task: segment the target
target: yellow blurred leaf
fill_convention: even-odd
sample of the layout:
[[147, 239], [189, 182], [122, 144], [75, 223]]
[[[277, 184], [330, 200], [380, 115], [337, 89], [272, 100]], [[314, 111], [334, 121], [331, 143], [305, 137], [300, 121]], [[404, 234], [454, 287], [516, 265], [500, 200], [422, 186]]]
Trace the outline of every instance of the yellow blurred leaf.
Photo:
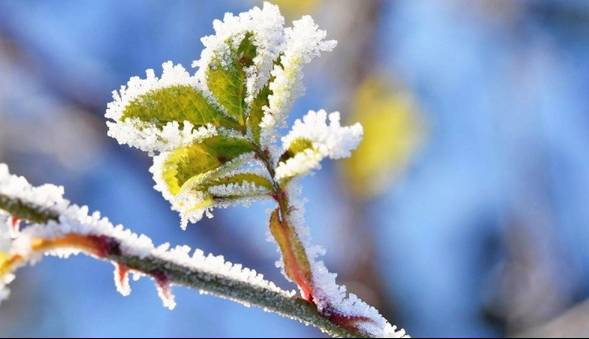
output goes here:
[[8, 258], [9, 257], [7, 253], [1, 252], [0, 253], [0, 267]]
[[9, 254], [4, 252], [0, 252], [0, 277], [1, 277], [5, 274], [6, 274], [9, 268], [8, 266], [8, 262], [10, 258], [10, 256]]
[[286, 17], [290, 19], [297, 18], [303, 15], [313, 12], [315, 8], [319, 2], [319, 0], [272, 0], [273, 3], [279, 6], [282, 12]]
[[356, 91], [353, 103], [353, 111], [349, 121], [359, 121], [364, 126], [364, 139], [351, 158], [347, 159], [344, 163], [344, 173], [353, 192], [356, 196], [366, 199], [382, 193], [387, 187], [407, 166], [411, 157], [417, 150], [421, 142], [424, 131], [424, 125], [409, 94], [391, 86], [385, 81], [376, 77], [370, 77], [362, 83]]

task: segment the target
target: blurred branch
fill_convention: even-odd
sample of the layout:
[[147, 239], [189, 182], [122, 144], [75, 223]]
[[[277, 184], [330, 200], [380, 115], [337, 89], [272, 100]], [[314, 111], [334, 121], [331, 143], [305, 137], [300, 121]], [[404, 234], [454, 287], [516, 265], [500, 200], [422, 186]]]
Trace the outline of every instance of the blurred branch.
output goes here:
[[[387, 5], [383, 0], [354, 1], [350, 0], [323, 1], [322, 13], [326, 13], [324, 19], [329, 23], [328, 30], [333, 38], [347, 42], [339, 46], [337, 57], [333, 56], [325, 63], [331, 68], [339, 88], [335, 97], [337, 107], [346, 107], [341, 111], [350, 113], [355, 110], [353, 99], [363, 82], [375, 73], [375, 53], [378, 49], [378, 28], [381, 16]], [[353, 265], [346, 265], [342, 276], [347, 285], [354, 285], [359, 295], [379, 309], [389, 318], [395, 313], [394, 303], [383, 283], [382, 270], [377, 260], [377, 249], [373, 218], [366, 212], [367, 202], [363, 197], [357, 196], [347, 185], [350, 181], [341, 174], [332, 178], [334, 187], [345, 187], [348, 191], [341, 195], [345, 205], [346, 221], [339, 226], [343, 229], [338, 233], [342, 242], [341, 248], [346, 248], [346, 258], [353, 258]]]
[[589, 333], [589, 300], [586, 300], [565, 312], [561, 315], [542, 325], [531, 328], [515, 335], [516, 338], [538, 338], [559, 337], [563, 338], [580, 337], [586, 337]]

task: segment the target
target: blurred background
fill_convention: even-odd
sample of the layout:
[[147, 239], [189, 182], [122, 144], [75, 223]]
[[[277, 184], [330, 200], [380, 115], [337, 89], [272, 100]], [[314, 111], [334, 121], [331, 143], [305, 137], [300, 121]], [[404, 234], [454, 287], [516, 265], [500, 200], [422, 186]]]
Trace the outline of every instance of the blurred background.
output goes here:
[[[415, 336], [589, 336], [589, 51], [589, 2], [580, 0], [547, 1], [277, 0], [289, 21], [308, 13], [340, 43], [336, 50], [306, 69], [307, 94], [292, 109], [292, 120], [312, 109], [340, 110], [348, 122], [360, 121], [365, 127], [366, 139], [351, 160], [324, 164], [324, 170], [302, 180], [313, 239], [327, 248], [326, 263], [345, 285]], [[212, 20], [260, 4], [254, 1], [113, 0], [93, 1], [26, 1], [0, 0], [0, 160], [36, 184], [50, 182], [66, 186], [67, 198], [103, 212], [111, 220], [152, 236], [156, 242], [186, 243], [256, 269], [285, 288], [291, 288], [273, 265], [278, 256], [273, 244], [265, 241], [269, 203], [217, 211], [214, 219], [204, 221], [183, 232], [178, 228], [178, 217], [153, 187], [147, 156], [107, 138], [103, 113], [113, 90], [151, 66], [159, 73], [161, 63], [169, 59], [189, 67], [201, 52], [200, 37], [212, 33]], [[176, 287], [178, 306], [172, 313], [162, 307], [151, 281], [134, 282], [131, 297], [123, 298], [114, 290], [111, 265], [80, 257], [65, 261], [49, 258], [36, 267], [20, 270], [11, 299], [0, 307], [0, 336], [123, 336], [154, 337], [221, 336], [304, 337], [321, 335], [316, 330], [262, 311]]]

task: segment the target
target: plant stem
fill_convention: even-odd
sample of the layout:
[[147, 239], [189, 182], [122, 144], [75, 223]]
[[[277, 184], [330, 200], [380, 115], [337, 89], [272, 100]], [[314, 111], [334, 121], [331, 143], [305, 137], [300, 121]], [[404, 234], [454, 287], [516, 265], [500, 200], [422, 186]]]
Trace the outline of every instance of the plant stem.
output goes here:
[[264, 309], [318, 328], [323, 332], [331, 336], [349, 338], [358, 337], [359, 333], [350, 330], [336, 325], [319, 313], [315, 305], [301, 298], [289, 298], [277, 292], [243, 282], [234, 280], [223, 276], [200, 271], [150, 256], [141, 258], [135, 256], [113, 255], [106, 258], [125, 265], [129, 268], [150, 275], [154, 274], [149, 272], [162, 272], [170, 282], [209, 293], [224, 298], [249, 305], [254, 305]]
[[283, 259], [284, 270], [288, 278], [294, 282], [299, 288], [304, 299], [313, 302], [314, 297], [312, 273], [310, 263], [306, 251], [296, 230], [290, 223], [289, 218], [289, 214], [292, 208], [289, 202], [289, 198], [287, 193], [279, 182], [275, 180], [275, 171], [274, 164], [268, 152], [258, 149], [256, 153], [258, 158], [262, 161], [272, 179], [273, 187], [272, 196], [279, 206], [272, 215], [270, 219], [270, 230], [281, 252]]
[[[183, 286], [211, 294], [247, 305], [253, 305], [317, 328], [330, 336], [347, 338], [362, 337], [362, 334], [334, 323], [319, 313], [315, 305], [301, 298], [286, 296], [282, 293], [212, 272], [204, 271], [169, 261], [153, 255], [142, 257], [121, 252], [121, 247], [118, 239], [97, 235], [93, 239], [99, 238], [105, 243], [116, 245], [101, 247], [102, 252], [82, 251], [86, 254], [96, 258], [106, 259], [135, 271], [139, 272], [157, 279], [163, 275], [169, 283]], [[59, 220], [59, 214], [21, 200], [4, 195], [0, 195], [0, 209], [29, 223], [38, 224], [46, 224], [52, 221]], [[58, 241], [45, 250], [54, 249], [59, 246], [68, 247], [66, 242], [62, 243]], [[60, 225], [52, 225], [53, 228]]]
[[29, 221], [33, 223], [46, 223], [49, 221], [59, 221], [59, 214], [56, 212], [39, 206], [35, 206], [19, 199], [10, 197], [0, 193], [0, 209], [7, 211], [15, 218]]

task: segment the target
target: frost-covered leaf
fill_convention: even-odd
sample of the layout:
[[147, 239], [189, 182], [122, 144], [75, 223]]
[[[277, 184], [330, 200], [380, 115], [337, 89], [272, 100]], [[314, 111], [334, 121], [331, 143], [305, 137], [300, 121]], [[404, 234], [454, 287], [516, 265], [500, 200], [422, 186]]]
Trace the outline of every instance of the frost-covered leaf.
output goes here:
[[[276, 170], [276, 179], [284, 183], [296, 176], [302, 175], [320, 167], [321, 160], [325, 158], [338, 159], [350, 156], [352, 150], [357, 147], [363, 136], [363, 129], [359, 123], [345, 128], [340, 125], [340, 116], [338, 112], [327, 114], [323, 109], [317, 112], [311, 110], [302, 120], [298, 119], [287, 136], [283, 137], [283, 153], [279, 160], [279, 164]], [[329, 125], [327, 120], [329, 117]]]
[[180, 213], [182, 221], [182, 228], [186, 227], [188, 222], [194, 223], [201, 219], [203, 215], [212, 216], [210, 212], [214, 207], [225, 207], [235, 203], [247, 203], [253, 199], [261, 199], [269, 196], [272, 189], [271, 180], [266, 176], [253, 170], [241, 169], [245, 166], [255, 164], [254, 157], [254, 147], [248, 139], [234, 136], [223, 136], [219, 135], [188, 146], [179, 148], [173, 151], [164, 153], [154, 158], [154, 164], [150, 170], [153, 174], [156, 182], [155, 188], [172, 204], [172, 208]]
[[[321, 313], [332, 318], [336, 318], [338, 323], [343, 326], [354, 328], [368, 337], [381, 338], [407, 338], [405, 331], [392, 325], [373, 307], [367, 304], [355, 295], [347, 291], [346, 287], [337, 283], [337, 274], [329, 272], [320, 257], [325, 254], [325, 250], [318, 246], [312, 244], [309, 229], [305, 221], [304, 213], [305, 209], [304, 202], [301, 198], [301, 189], [295, 184], [290, 184], [287, 189], [290, 205], [289, 211], [284, 221], [280, 220], [278, 211], [274, 211], [271, 217], [271, 229], [283, 255], [283, 267], [285, 272], [289, 277], [293, 274], [288, 261], [289, 254], [288, 247], [288, 238], [294, 233], [299, 245], [294, 242], [290, 246], [300, 246], [299, 254], [306, 254], [307, 263], [301, 258], [302, 267], [309, 267], [311, 278], [311, 294], [313, 302]], [[306, 286], [297, 281], [299, 287], [302, 291]], [[284, 230], [284, 223], [288, 224], [288, 230]]]
[[[226, 13], [222, 21], [216, 19], [213, 23], [215, 34], [201, 39], [205, 47], [202, 52], [200, 59], [194, 62], [193, 66], [198, 68], [196, 76], [202, 83], [209, 84], [208, 74], [211, 66], [216, 67], [220, 61], [226, 70], [241, 70], [245, 65], [245, 103], [249, 105], [253, 101], [260, 90], [268, 83], [274, 63], [284, 48], [285, 40], [284, 19], [278, 7], [269, 3], [264, 3], [262, 8], [255, 7], [249, 11], [241, 13], [236, 16], [230, 13]], [[241, 103], [234, 98], [223, 104], [233, 108], [238, 108]], [[220, 83], [234, 83], [234, 81], [226, 81], [227, 77], [222, 77]], [[209, 85], [211, 92], [219, 91], [210, 84]], [[233, 86], [239, 91], [243, 90], [239, 81], [239, 86]], [[239, 72], [230, 72], [239, 76]], [[243, 60], [238, 56], [246, 56]], [[227, 100], [219, 97], [218, 99]]]
[[151, 123], [160, 128], [171, 122], [178, 122], [181, 126], [186, 120], [196, 126], [200, 126], [210, 124], [217, 127], [223, 126], [228, 128], [237, 127], [236, 122], [229, 119], [214, 106], [201, 91], [190, 85], [177, 85], [150, 91], [132, 101], [124, 110], [120, 120], [124, 121], [128, 119], [137, 119], [143, 122]]
[[[262, 87], [251, 103], [247, 119], [247, 128], [250, 135], [258, 145], [261, 141], [261, 124], [265, 114], [268, 109], [270, 95], [272, 95], [272, 91], [270, 88], [270, 83], [274, 82], [275, 76], [270, 76], [269, 83]], [[274, 62], [275, 67], [281, 64], [281, 59], [283, 55], [281, 53]]]
[[253, 146], [245, 139], [233, 137], [219, 136], [214, 136], [195, 144], [177, 149], [169, 153], [165, 161], [162, 174], [168, 189], [171, 194], [175, 195], [179, 193], [184, 185], [190, 180], [199, 183], [212, 171], [241, 155], [253, 151]]
[[313, 142], [306, 138], [300, 137], [290, 142], [287, 149], [283, 153], [279, 158], [279, 162], [285, 162], [292, 158], [299, 153], [309, 150], [313, 150]]
[[247, 127], [250, 132], [252, 137], [256, 143], [260, 143], [261, 128], [260, 124], [263, 118], [264, 114], [264, 107], [267, 107], [269, 103], [269, 96], [271, 93], [269, 86], [264, 86], [260, 91], [253, 101], [251, 105], [247, 120]]
[[219, 55], [209, 64], [209, 68], [206, 74], [208, 88], [220, 104], [224, 107], [227, 114], [241, 125], [243, 125], [245, 121], [247, 82], [247, 69], [253, 65], [253, 60], [256, 56], [257, 49], [253, 42], [253, 33], [247, 32], [236, 48], [231, 40], [227, 42], [229, 49], [228, 55]]
[[273, 142], [276, 128], [282, 127], [294, 100], [303, 93], [304, 89], [301, 82], [303, 78], [302, 70], [304, 65], [309, 63], [323, 52], [330, 51], [336, 46], [337, 42], [333, 40], [325, 40], [326, 32], [318, 27], [310, 16], [305, 16], [293, 22], [293, 27], [285, 29], [286, 44], [279, 63], [275, 64], [271, 74], [273, 78], [269, 86], [271, 93], [261, 124], [262, 134], [262, 143], [268, 144]]
[[107, 122], [109, 129], [108, 134], [116, 139], [122, 144], [127, 144], [151, 153], [170, 150], [216, 134], [217, 128], [240, 129], [239, 124], [234, 120], [226, 116], [200, 84], [195, 77], [191, 76], [182, 66], [167, 62], [162, 65], [163, 71], [161, 78], [156, 77], [153, 70], [146, 70], [146, 78], [132, 77], [127, 84], [118, 91], [113, 92], [113, 101], [108, 104], [106, 117], [111, 120]]

